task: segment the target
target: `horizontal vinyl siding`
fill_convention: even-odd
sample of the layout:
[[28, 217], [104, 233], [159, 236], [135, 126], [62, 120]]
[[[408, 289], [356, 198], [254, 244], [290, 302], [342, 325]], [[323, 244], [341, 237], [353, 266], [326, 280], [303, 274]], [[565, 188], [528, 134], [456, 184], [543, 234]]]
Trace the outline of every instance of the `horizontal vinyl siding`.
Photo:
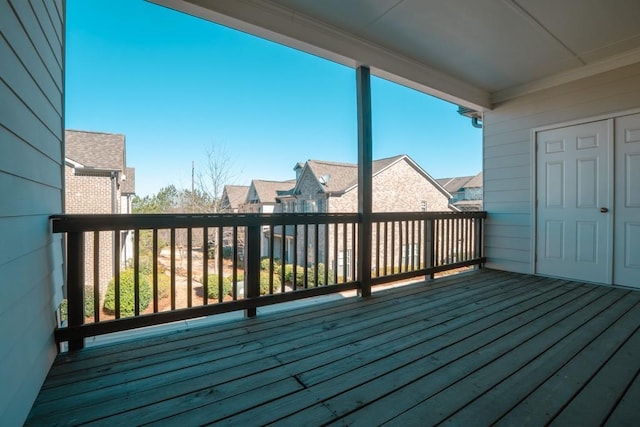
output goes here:
[[486, 227], [485, 248], [489, 267], [518, 272], [530, 273], [534, 271], [531, 252], [533, 245], [534, 234], [531, 227], [533, 210], [532, 202], [533, 192], [531, 170], [532, 152], [531, 131], [535, 128], [594, 118], [598, 116], [618, 113], [640, 107], [640, 63], [501, 103], [492, 111], [485, 113], [483, 124], [484, 198], [484, 208], [489, 214]]
[[3, 425], [22, 425], [56, 354], [53, 332], [55, 325], [55, 309], [62, 298], [62, 252], [61, 237], [50, 232], [49, 215], [62, 213], [63, 193], [63, 67], [64, 7], [63, 0], [0, 0], [0, 125], [0, 235], [3, 243], [0, 247], [0, 335], [4, 339], [0, 351], [0, 375], [2, 382], [0, 393], [0, 419]]

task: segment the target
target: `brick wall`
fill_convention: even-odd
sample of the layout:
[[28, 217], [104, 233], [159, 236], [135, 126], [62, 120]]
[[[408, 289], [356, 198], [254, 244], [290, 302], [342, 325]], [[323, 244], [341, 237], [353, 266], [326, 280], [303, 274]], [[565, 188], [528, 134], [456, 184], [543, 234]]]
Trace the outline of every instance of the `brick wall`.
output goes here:
[[[77, 176], [73, 167], [65, 166], [65, 214], [112, 214], [112, 178], [108, 176]], [[114, 239], [113, 232], [99, 232], [99, 277], [98, 281], [101, 297], [101, 301], [104, 296], [108, 282], [113, 276]], [[85, 238], [85, 286], [93, 288], [94, 282], [94, 233], [86, 233]], [[118, 190], [116, 200], [116, 212], [119, 212], [120, 195]]]

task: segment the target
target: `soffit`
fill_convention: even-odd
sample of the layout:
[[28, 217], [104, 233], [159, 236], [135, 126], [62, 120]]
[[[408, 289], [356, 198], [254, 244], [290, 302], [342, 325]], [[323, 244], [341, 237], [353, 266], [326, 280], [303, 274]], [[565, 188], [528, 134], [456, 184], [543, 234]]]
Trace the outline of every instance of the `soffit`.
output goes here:
[[351, 66], [362, 64], [370, 66], [374, 74], [471, 108], [480, 109], [490, 108], [492, 103], [640, 61], [640, 2], [636, 0], [446, 0], [223, 0], [212, 2], [205, 0], [152, 0], [158, 3], [300, 49]]

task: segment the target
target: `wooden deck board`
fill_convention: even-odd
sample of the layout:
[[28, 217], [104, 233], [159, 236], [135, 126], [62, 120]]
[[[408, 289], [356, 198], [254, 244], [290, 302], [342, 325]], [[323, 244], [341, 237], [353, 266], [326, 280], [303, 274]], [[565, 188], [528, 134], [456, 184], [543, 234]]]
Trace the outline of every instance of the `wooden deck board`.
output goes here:
[[[211, 423], [234, 425], [282, 425], [359, 424], [428, 425], [442, 422], [454, 425], [527, 424], [585, 421], [639, 423], [640, 367], [640, 292], [496, 271], [483, 271], [374, 293], [370, 299], [348, 298], [276, 313], [95, 348], [57, 357], [26, 424], [75, 425], [87, 422], [98, 425], [195, 425]], [[607, 398], [599, 397], [607, 389]]]
[[[478, 396], [448, 418], [445, 423], [449, 425], [470, 425], [476, 423], [480, 425], [493, 425], [501, 415], [506, 413], [515, 406], [563, 365], [567, 362], [566, 358], [577, 353], [611, 325], [611, 317], [623, 312], [626, 317], [631, 307], [637, 309], [637, 301], [640, 297], [640, 292], [633, 297], [625, 298], [614, 306], [613, 314], [606, 311], [599, 313], [583, 325], [555, 341], [543, 342], [538, 350], [522, 356], [530, 359], [512, 373], [501, 380], [494, 378], [495, 372], [482, 370], [467, 378], [473, 383], [473, 387], [483, 386]], [[522, 352], [521, 347], [513, 349], [513, 352]], [[537, 335], [544, 340], [543, 335]]]

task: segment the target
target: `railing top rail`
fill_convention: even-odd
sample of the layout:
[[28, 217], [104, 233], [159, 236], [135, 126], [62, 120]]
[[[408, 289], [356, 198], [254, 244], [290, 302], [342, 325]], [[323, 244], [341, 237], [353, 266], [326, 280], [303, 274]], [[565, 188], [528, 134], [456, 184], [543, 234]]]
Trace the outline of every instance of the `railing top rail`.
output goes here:
[[360, 214], [350, 213], [341, 213], [327, 214], [315, 213], [281, 214], [276, 214], [84, 214], [54, 215], [50, 217], [54, 233], [71, 232], [146, 229], [212, 227], [250, 226], [273, 225], [320, 224], [345, 223], [359, 223]]
[[461, 218], [486, 218], [487, 212], [483, 211], [463, 212], [454, 212], [445, 211], [441, 212], [381, 212], [372, 214], [372, 218], [373, 222], [380, 221], [417, 220], [434, 219]]
[[[288, 225], [347, 223], [355, 223], [360, 221], [360, 215], [356, 213], [275, 213], [273, 214], [68, 214], [51, 216], [54, 233], [71, 232], [141, 229], [234, 226]], [[385, 221], [416, 220], [454, 218], [486, 218], [487, 212], [386, 212], [384, 213], [373, 213], [372, 217], [373, 221]]]

